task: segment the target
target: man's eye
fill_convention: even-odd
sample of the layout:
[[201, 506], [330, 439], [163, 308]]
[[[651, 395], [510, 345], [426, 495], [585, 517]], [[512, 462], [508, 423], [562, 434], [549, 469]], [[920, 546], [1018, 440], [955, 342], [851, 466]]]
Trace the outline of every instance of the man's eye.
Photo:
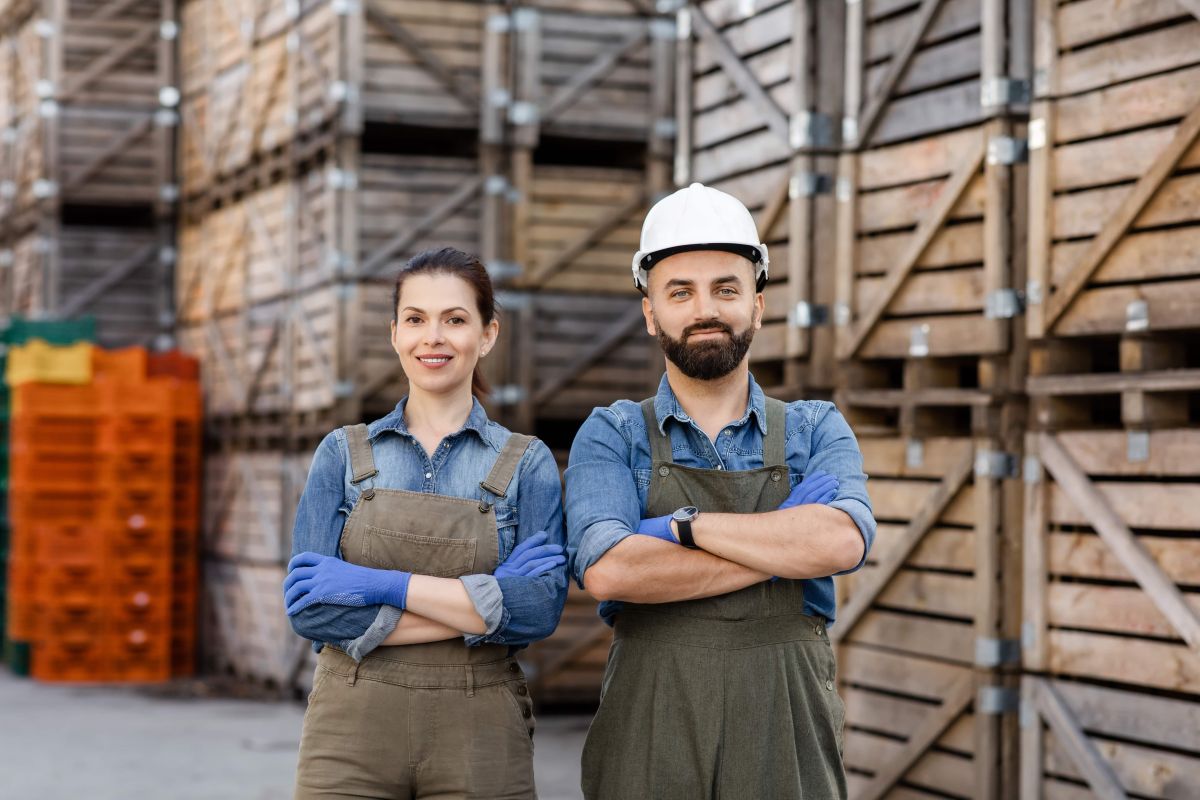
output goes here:
[[671, 298], [681, 298], [685, 297], [689, 294], [687, 290], [677, 290], [671, 294]]

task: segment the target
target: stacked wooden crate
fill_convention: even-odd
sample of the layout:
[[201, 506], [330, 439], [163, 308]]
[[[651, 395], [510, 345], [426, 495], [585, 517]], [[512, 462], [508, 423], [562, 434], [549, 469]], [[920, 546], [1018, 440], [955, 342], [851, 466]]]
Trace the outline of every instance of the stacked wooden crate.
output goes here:
[[678, 11], [678, 134], [674, 176], [677, 186], [698, 181], [734, 194], [751, 209], [771, 259], [763, 328], [757, 333], [751, 352], [752, 367], [761, 384], [782, 395], [828, 397], [833, 387], [831, 310], [834, 299], [833, 274], [828, 268], [834, 257], [835, 205], [833, 195], [842, 104], [844, 5], [790, 0], [748, 3], [734, 0], [705, 0]]
[[144, 344], [170, 329], [169, 276], [173, 258], [171, 223], [177, 191], [174, 181], [173, 146], [179, 92], [175, 85], [173, 49], [177, 30], [172, 4], [149, 0], [106, 4], [97, 0], [71, 0], [58, 3], [10, 3], [0, 15], [0, 266], [0, 307], [5, 313], [65, 317], [87, 314], [96, 316], [98, 341], [107, 345]]
[[[672, 113], [674, 28], [671, 18], [658, 15], [652, 4], [634, 0], [517, 0], [508, 15], [511, 90], [504, 131], [512, 202], [508, 212], [511, 277], [501, 302], [508, 307], [506, 398], [505, 421], [516, 429], [538, 433], [564, 460], [578, 426], [596, 406], [604, 406], [621, 397], [639, 398], [652, 394], [662, 367], [654, 342], [647, 334], [629, 266], [639, 241], [641, 221], [653, 200], [670, 188], [668, 175], [673, 129]], [[541, 701], [549, 703], [595, 703], [611, 631], [596, 616], [594, 600], [584, 592], [573, 591], [558, 633], [524, 653]]]
[[1024, 285], [1024, 129], [1030, 76], [1030, 13], [1022, 4], [974, 0], [877, 0], [847, 6], [845, 99], [837, 183], [834, 342], [838, 371], [834, 399], [854, 428], [862, 447], [879, 529], [876, 545], [864, 570], [839, 581], [839, 616], [830, 633], [839, 646], [841, 691], [847, 702], [845, 760], [852, 797], [873, 798], [896, 792], [953, 797], [994, 798], [1015, 796], [1018, 720], [1020, 482], [1015, 480], [1024, 429], [1024, 351], [1018, 289]]
[[1127, 4], [1106, 0], [1069, 4], [1038, 2], [1036, 52], [1038, 82], [1030, 126], [1031, 163], [1028, 332], [1030, 339], [1031, 432], [1027, 435], [1024, 561], [1024, 656], [1021, 797], [1179, 797], [1193, 795], [1200, 784], [1200, 630], [1196, 587], [1200, 438], [1200, 266], [1200, 212], [1196, 206], [1200, 139], [1200, 9], [1185, 1]]

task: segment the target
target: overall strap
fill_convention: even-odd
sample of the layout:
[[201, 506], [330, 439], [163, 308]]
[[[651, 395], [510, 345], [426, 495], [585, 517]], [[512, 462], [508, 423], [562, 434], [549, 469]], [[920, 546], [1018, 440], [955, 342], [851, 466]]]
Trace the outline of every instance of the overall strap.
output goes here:
[[488, 475], [480, 484], [481, 488], [497, 497], [505, 497], [509, 486], [523, 455], [535, 438], [526, 434], [511, 433]]
[[655, 411], [655, 398], [647, 398], [640, 403], [643, 414], [651, 452], [651, 461], [673, 463], [673, 456], [669, 434], [660, 432]]
[[355, 484], [378, 474], [373, 457], [372, 449], [368, 437], [368, 429], [366, 424], [356, 424], [342, 427], [346, 436], [349, 452], [352, 475], [351, 483]]
[[786, 403], [767, 396], [765, 400], [766, 412], [766, 434], [764, 438], [764, 466], [776, 466], [786, 464], [785, 446], [786, 442]]

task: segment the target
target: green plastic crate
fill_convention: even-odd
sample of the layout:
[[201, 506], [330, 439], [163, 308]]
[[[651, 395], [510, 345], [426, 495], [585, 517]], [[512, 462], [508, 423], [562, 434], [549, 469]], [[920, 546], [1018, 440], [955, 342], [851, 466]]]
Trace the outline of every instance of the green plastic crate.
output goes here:
[[31, 653], [31, 644], [24, 642], [16, 642], [5, 639], [3, 647], [4, 661], [12, 673], [19, 676], [28, 676], [30, 671]]
[[35, 337], [56, 345], [67, 345], [82, 341], [93, 342], [96, 337], [94, 317], [89, 316], [67, 320], [32, 320], [21, 317], [12, 317], [7, 328], [0, 337], [6, 345], [22, 344]]

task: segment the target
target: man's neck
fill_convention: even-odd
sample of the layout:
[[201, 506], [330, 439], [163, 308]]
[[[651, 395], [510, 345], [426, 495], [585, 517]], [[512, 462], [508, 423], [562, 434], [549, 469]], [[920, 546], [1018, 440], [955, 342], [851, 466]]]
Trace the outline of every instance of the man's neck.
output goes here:
[[714, 441], [727, 424], [738, 420], [745, 414], [749, 400], [749, 374], [748, 365], [745, 360], [728, 375], [712, 380], [700, 380], [688, 377], [668, 360], [666, 364], [668, 382], [679, 404], [687, 415]]

